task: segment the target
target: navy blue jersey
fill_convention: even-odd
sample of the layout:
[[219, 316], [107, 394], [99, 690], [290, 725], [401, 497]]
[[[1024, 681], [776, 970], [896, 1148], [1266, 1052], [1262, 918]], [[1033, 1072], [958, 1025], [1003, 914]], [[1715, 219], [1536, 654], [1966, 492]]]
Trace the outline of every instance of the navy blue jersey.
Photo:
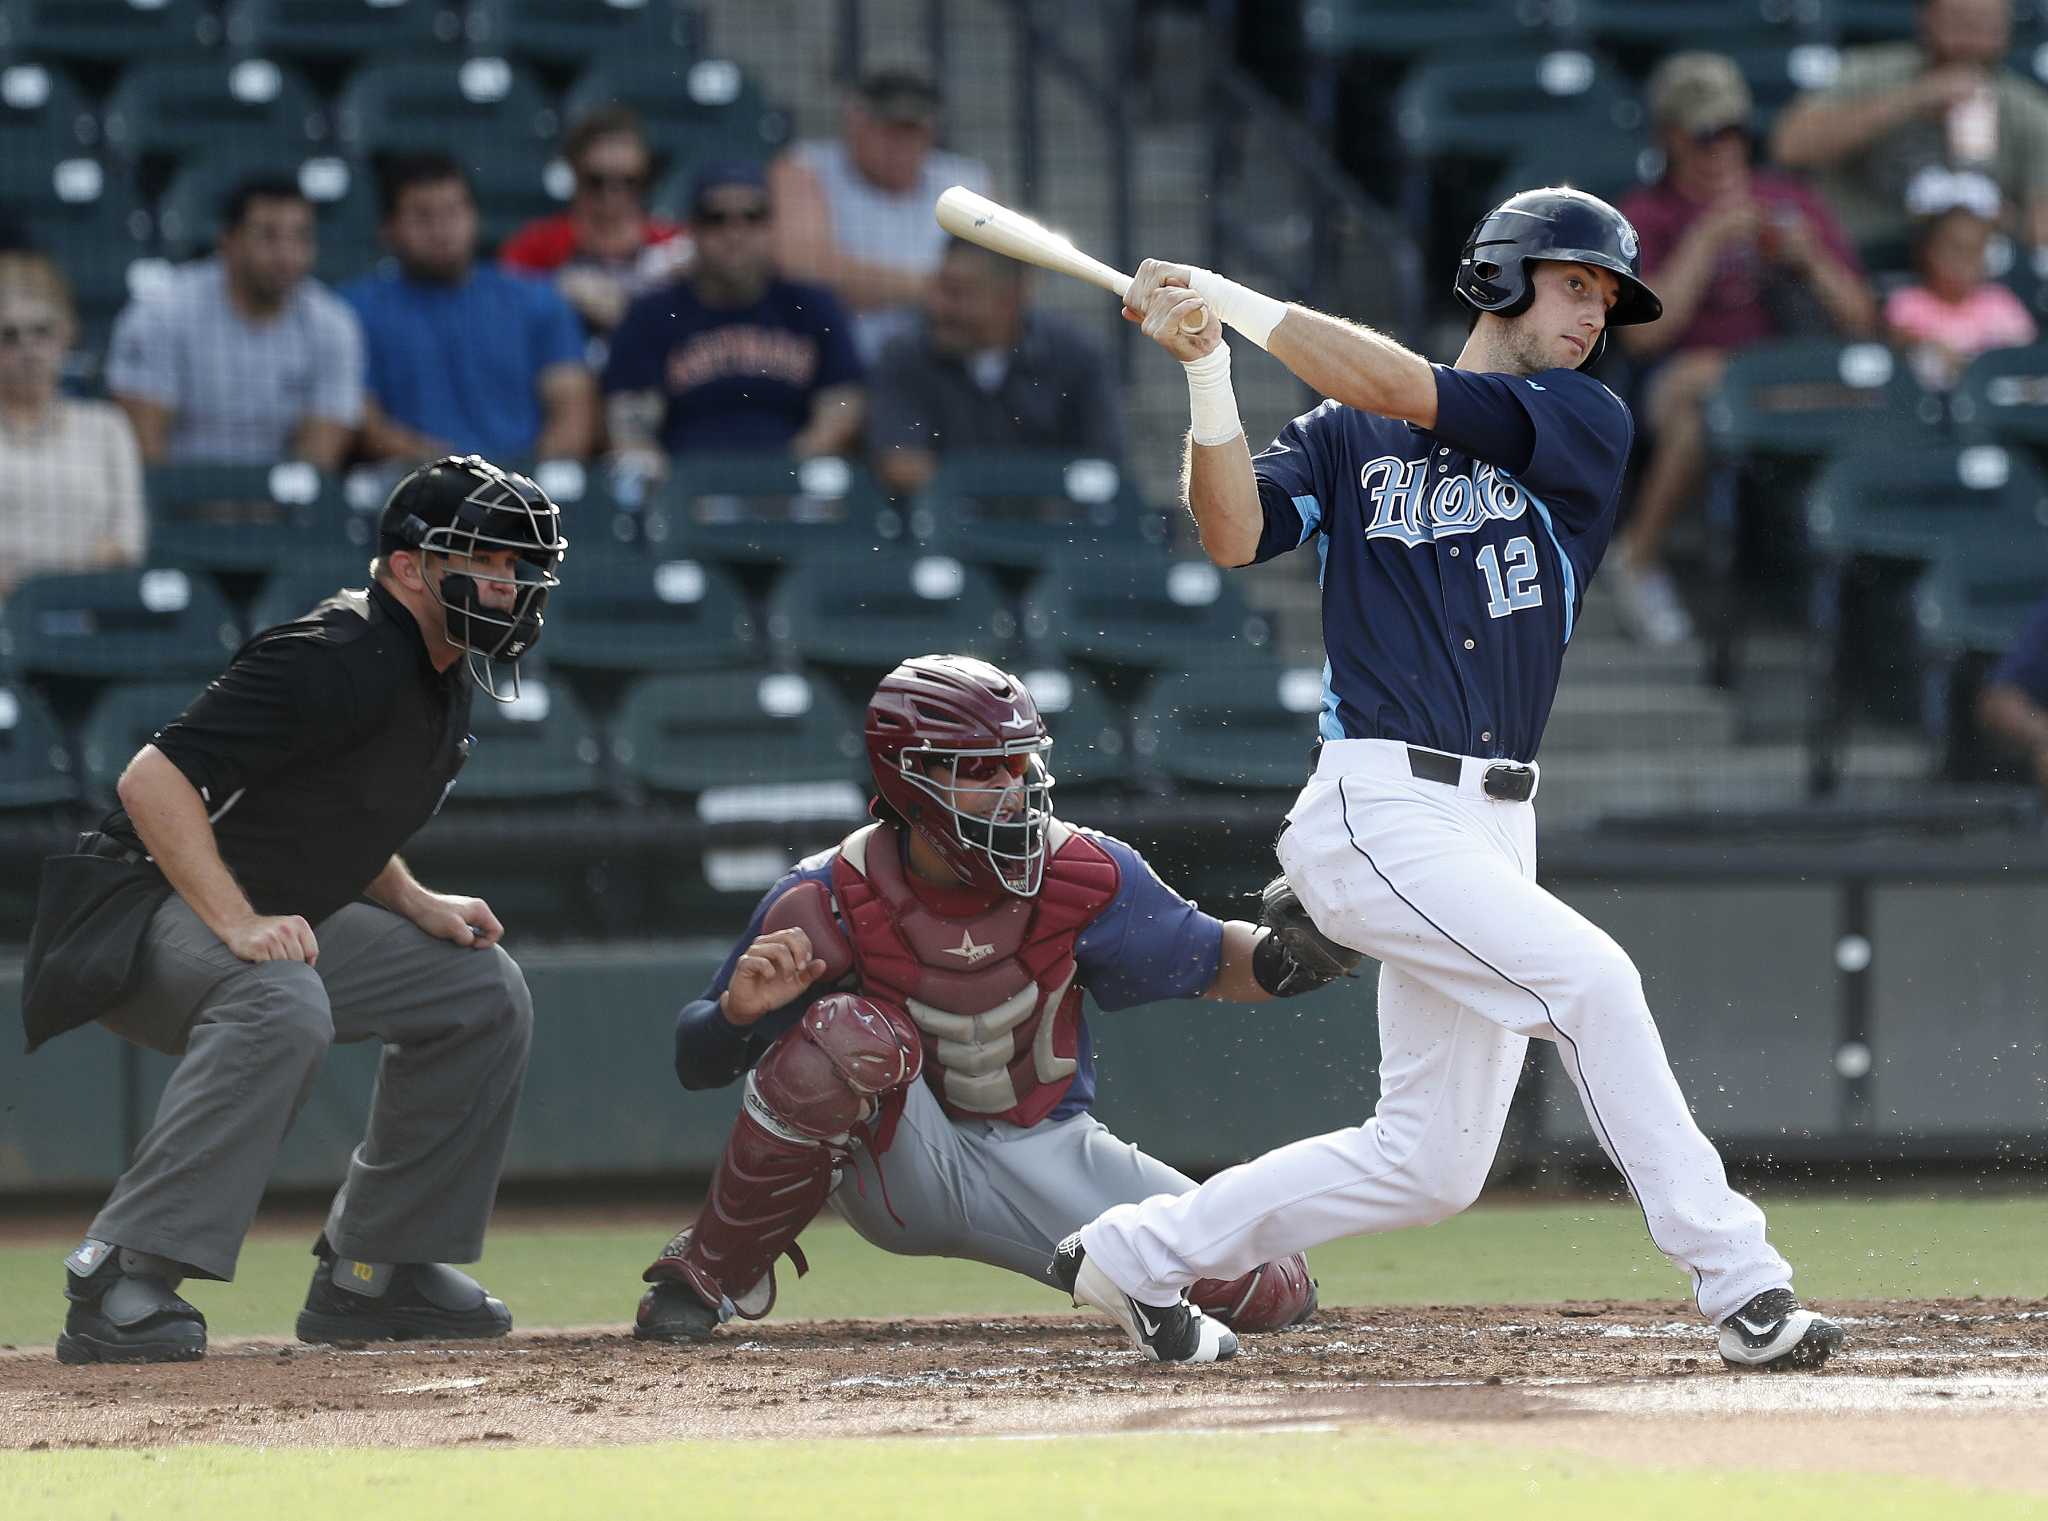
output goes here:
[[1256, 560], [1263, 561], [1316, 539], [1326, 655], [1321, 737], [1393, 739], [1455, 753], [1527, 761], [1536, 754], [1586, 587], [1609, 542], [1633, 429], [1627, 406], [1598, 381], [1564, 368], [1521, 377], [1437, 367], [1438, 419], [1433, 432], [1328, 401], [1288, 425], [1254, 461], [1265, 520]]
[[[1112, 1011], [1164, 999], [1197, 997], [1214, 983], [1220, 965], [1223, 924], [1165, 885], [1130, 844], [1095, 831], [1082, 831], [1114, 858], [1120, 873], [1117, 893], [1075, 939], [1076, 980], [1099, 1008]], [[805, 859], [766, 893], [703, 995], [679, 1012], [675, 1034], [675, 1066], [684, 1087], [703, 1088], [727, 1084], [753, 1065], [816, 999], [808, 994], [743, 1029], [731, 1025], [717, 1007], [742, 954], [758, 935], [773, 903], [799, 882], [814, 881], [830, 890], [834, 848]], [[1075, 1079], [1049, 1119], [1060, 1119], [1089, 1110], [1096, 1095], [1092, 1043], [1085, 1014], [1078, 1023]], [[897, 849], [903, 849], [902, 832], [893, 830]]]
[[2019, 687], [2036, 705], [2048, 706], [2048, 602], [2044, 602], [2033, 611], [2021, 633], [2003, 657], [1992, 674], [1990, 683]]

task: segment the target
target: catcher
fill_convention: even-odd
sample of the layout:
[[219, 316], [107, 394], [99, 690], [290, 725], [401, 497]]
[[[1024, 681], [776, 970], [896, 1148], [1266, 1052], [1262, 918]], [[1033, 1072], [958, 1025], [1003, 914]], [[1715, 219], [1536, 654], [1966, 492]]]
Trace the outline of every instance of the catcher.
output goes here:
[[[1266, 927], [1212, 918], [1164, 885], [1131, 846], [1052, 816], [1047, 731], [1024, 684], [982, 660], [949, 655], [912, 658], [883, 679], [865, 714], [865, 740], [878, 797], [875, 822], [799, 865], [769, 891], [705, 994], [678, 1016], [674, 1065], [686, 1089], [722, 1087], [744, 1076], [743, 1100], [701, 1214], [648, 1267], [634, 1335], [672, 1342], [706, 1339], [723, 1319], [765, 1317], [775, 1301], [774, 1261], [785, 1252], [805, 1272], [796, 1237], [828, 1201], [869, 1242], [896, 1254], [966, 1257], [1043, 1281], [1043, 1264], [1061, 1238], [1111, 1204], [1192, 1189], [1189, 1178], [1119, 1139], [1089, 1113], [1096, 1085], [1082, 992], [1108, 1011], [1168, 997], [1253, 1002], [1303, 993], [1351, 970], [1359, 957], [1318, 937], [1282, 880], [1267, 890]], [[1237, 1331], [1278, 1330], [1313, 1314], [1317, 1291], [1299, 1254], [1191, 1291], [1209, 1317], [1192, 1323], [1206, 1346], [1150, 1348], [1160, 1360], [1231, 1357]]]

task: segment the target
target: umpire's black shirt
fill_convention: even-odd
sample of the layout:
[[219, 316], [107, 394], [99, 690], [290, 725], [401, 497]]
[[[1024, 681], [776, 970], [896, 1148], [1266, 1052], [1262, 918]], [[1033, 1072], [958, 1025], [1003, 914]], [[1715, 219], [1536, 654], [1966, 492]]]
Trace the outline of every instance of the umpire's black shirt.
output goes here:
[[[259, 914], [298, 914], [314, 925], [355, 899], [439, 806], [467, 754], [470, 686], [461, 662], [436, 672], [413, 614], [380, 584], [364, 590], [343, 590], [300, 620], [256, 634], [186, 711], [154, 737], [153, 744], [192, 782], [207, 806], [222, 857]], [[106, 834], [140, 849], [126, 810], [117, 809], [101, 827]]]

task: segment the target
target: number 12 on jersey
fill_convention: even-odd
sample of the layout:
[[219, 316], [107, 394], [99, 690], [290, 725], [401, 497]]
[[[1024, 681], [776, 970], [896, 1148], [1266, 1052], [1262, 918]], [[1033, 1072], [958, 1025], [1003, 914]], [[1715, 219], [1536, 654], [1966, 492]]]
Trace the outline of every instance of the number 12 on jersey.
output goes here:
[[1487, 611], [1490, 617], [1501, 618], [1542, 604], [1544, 592], [1536, 580], [1539, 570], [1535, 548], [1529, 536], [1517, 536], [1507, 543], [1504, 554], [1493, 544], [1483, 545], [1474, 558], [1487, 583], [1488, 595]]

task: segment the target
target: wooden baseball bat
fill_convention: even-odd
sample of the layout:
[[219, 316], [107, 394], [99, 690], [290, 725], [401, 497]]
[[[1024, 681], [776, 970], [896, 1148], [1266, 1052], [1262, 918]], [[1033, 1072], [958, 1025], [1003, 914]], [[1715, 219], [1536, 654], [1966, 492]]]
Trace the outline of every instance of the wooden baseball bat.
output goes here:
[[[1130, 288], [1133, 277], [1079, 250], [1069, 239], [1020, 214], [957, 184], [943, 191], [935, 205], [936, 220], [948, 233], [997, 253], [1090, 283], [1122, 299]], [[1202, 322], [1185, 330], [1191, 333], [1200, 332], [1207, 322], [1206, 313]]]

